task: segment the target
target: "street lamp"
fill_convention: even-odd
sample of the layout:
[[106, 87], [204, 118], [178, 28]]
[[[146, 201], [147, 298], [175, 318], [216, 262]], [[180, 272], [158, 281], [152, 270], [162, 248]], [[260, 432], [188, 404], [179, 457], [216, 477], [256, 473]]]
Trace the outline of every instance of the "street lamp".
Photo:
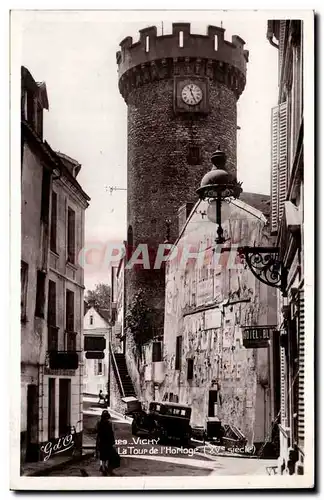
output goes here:
[[214, 166], [212, 168], [203, 178], [201, 182], [201, 186], [196, 191], [201, 200], [208, 200], [209, 203], [216, 200], [216, 212], [217, 234], [216, 243], [221, 244], [225, 242], [225, 239], [223, 235], [223, 229], [221, 223], [221, 210], [222, 202], [226, 200], [239, 198], [242, 191], [241, 183], [232, 178], [230, 174], [225, 170], [226, 158], [225, 153], [220, 150], [220, 146], [212, 155], [211, 160]]
[[[206, 174], [201, 181], [201, 185], [196, 192], [201, 200], [206, 200], [210, 203], [216, 200], [216, 212], [217, 234], [216, 243], [221, 244], [225, 242], [221, 220], [221, 210], [222, 202], [226, 200], [239, 198], [242, 191], [241, 183], [234, 178], [225, 170], [226, 156], [218, 147], [217, 151], [212, 154], [211, 160], [214, 166], [211, 171]], [[245, 261], [254, 276], [260, 281], [269, 286], [275, 287], [280, 289], [285, 297], [286, 293], [287, 271], [281, 260], [278, 247], [267, 247], [246, 246], [238, 248], [238, 253]]]

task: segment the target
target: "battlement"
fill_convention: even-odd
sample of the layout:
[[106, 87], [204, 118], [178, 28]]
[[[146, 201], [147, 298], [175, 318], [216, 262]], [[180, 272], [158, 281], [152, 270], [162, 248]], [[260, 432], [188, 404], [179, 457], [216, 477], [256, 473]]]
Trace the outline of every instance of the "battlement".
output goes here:
[[139, 65], [169, 58], [177, 59], [182, 58], [196, 58], [222, 62], [232, 66], [241, 72], [245, 77], [246, 71], [246, 64], [248, 61], [248, 51], [244, 49], [245, 42], [238, 36], [232, 36], [232, 41], [230, 42], [224, 39], [225, 29], [215, 26], [208, 26], [206, 35], [191, 34], [190, 29], [190, 23], [172, 23], [172, 34], [168, 35], [157, 36], [157, 29], [154, 25], [140, 30], [140, 38], [138, 42], [134, 43], [132, 37], [126, 37], [120, 44], [121, 50], [116, 53], [116, 58], [118, 66], [118, 73], [120, 77], [129, 70]]

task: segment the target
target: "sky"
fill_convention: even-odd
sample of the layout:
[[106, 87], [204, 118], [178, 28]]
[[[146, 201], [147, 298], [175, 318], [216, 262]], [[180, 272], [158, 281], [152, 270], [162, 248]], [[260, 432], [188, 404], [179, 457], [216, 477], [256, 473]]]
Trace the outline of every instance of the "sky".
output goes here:
[[[207, 25], [224, 26], [226, 39], [231, 41], [232, 35], [238, 35], [245, 40], [249, 56], [246, 87], [238, 102], [238, 127], [237, 173], [245, 191], [270, 194], [270, 126], [271, 108], [276, 105], [278, 92], [277, 51], [266, 39], [267, 23], [267, 12], [239, 11], [30, 11], [16, 11], [12, 16], [12, 21], [17, 26], [20, 36], [16, 43], [20, 45], [20, 60], [16, 62], [27, 67], [36, 81], [46, 81], [50, 111], [44, 113], [44, 139], [55, 149], [75, 158], [82, 166], [78, 180], [91, 199], [89, 207], [86, 211], [85, 228], [85, 243], [95, 241], [104, 242], [126, 239], [126, 190], [114, 191], [110, 195], [109, 186], [126, 188], [127, 168], [127, 108], [118, 90], [116, 55], [121, 39], [132, 35], [134, 44], [139, 38], [138, 30], [156, 24], [160, 36], [163, 22], [163, 34], [171, 33], [172, 22], [191, 22], [191, 33], [206, 34]], [[85, 274], [85, 287], [91, 290], [97, 282], [107, 282], [107, 270]]]

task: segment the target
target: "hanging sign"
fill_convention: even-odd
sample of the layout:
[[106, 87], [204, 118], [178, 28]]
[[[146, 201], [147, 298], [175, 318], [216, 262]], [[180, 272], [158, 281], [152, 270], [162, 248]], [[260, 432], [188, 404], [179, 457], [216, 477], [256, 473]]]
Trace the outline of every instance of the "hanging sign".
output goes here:
[[271, 333], [276, 330], [276, 326], [253, 326], [251, 327], [242, 327], [243, 346], [247, 348], [261, 348], [268, 347], [270, 338], [271, 338]]

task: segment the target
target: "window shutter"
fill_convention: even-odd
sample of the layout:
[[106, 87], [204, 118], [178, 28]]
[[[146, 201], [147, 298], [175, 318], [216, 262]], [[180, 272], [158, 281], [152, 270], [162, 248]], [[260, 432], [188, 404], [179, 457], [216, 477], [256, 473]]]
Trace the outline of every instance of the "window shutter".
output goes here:
[[283, 62], [284, 52], [285, 43], [286, 31], [286, 21], [281, 19], [280, 23], [279, 40], [279, 69], [278, 73], [279, 77], [279, 81], [280, 83], [281, 74], [281, 70]]
[[284, 212], [284, 203], [286, 198], [288, 174], [287, 155], [287, 120], [288, 116], [287, 111], [287, 102], [285, 102], [273, 108], [272, 107], [271, 126], [272, 135], [271, 138], [271, 232], [275, 234], [278, 230], [280, 222]]
[[288, 128], [287, 117], [288, 119], [287, 106], [287, 102], [280, 104], [279, 109], [279, 114], [278, 118], [279, 122], [279, 162], [278, 185], [279, 196], [278, 205], [278, 225], [283, 217], [284, 211], [284, 203], [286, 199], [287, 193], [288, 167], [287, 156], [288, 158], [287, 138]]
[[284, 427], [286, 424], [286, 362], [285, 349], [284, 347], [280, 347], [280, 396], [281, 400], [280, 405], [281, 423]]
[[299, 295], [299, 311], [298, 346], [299, 365], [298, 388], [298, 440], [299, 444], [303, 446], [305, 433], [305, 405], [304, 396], [305, 386], [304, 388], [305, 380], [305, 376], [304, 372], [305, 364], [305, 338], [304, 315], [304, 291], [305, 290], [301, 289]]

